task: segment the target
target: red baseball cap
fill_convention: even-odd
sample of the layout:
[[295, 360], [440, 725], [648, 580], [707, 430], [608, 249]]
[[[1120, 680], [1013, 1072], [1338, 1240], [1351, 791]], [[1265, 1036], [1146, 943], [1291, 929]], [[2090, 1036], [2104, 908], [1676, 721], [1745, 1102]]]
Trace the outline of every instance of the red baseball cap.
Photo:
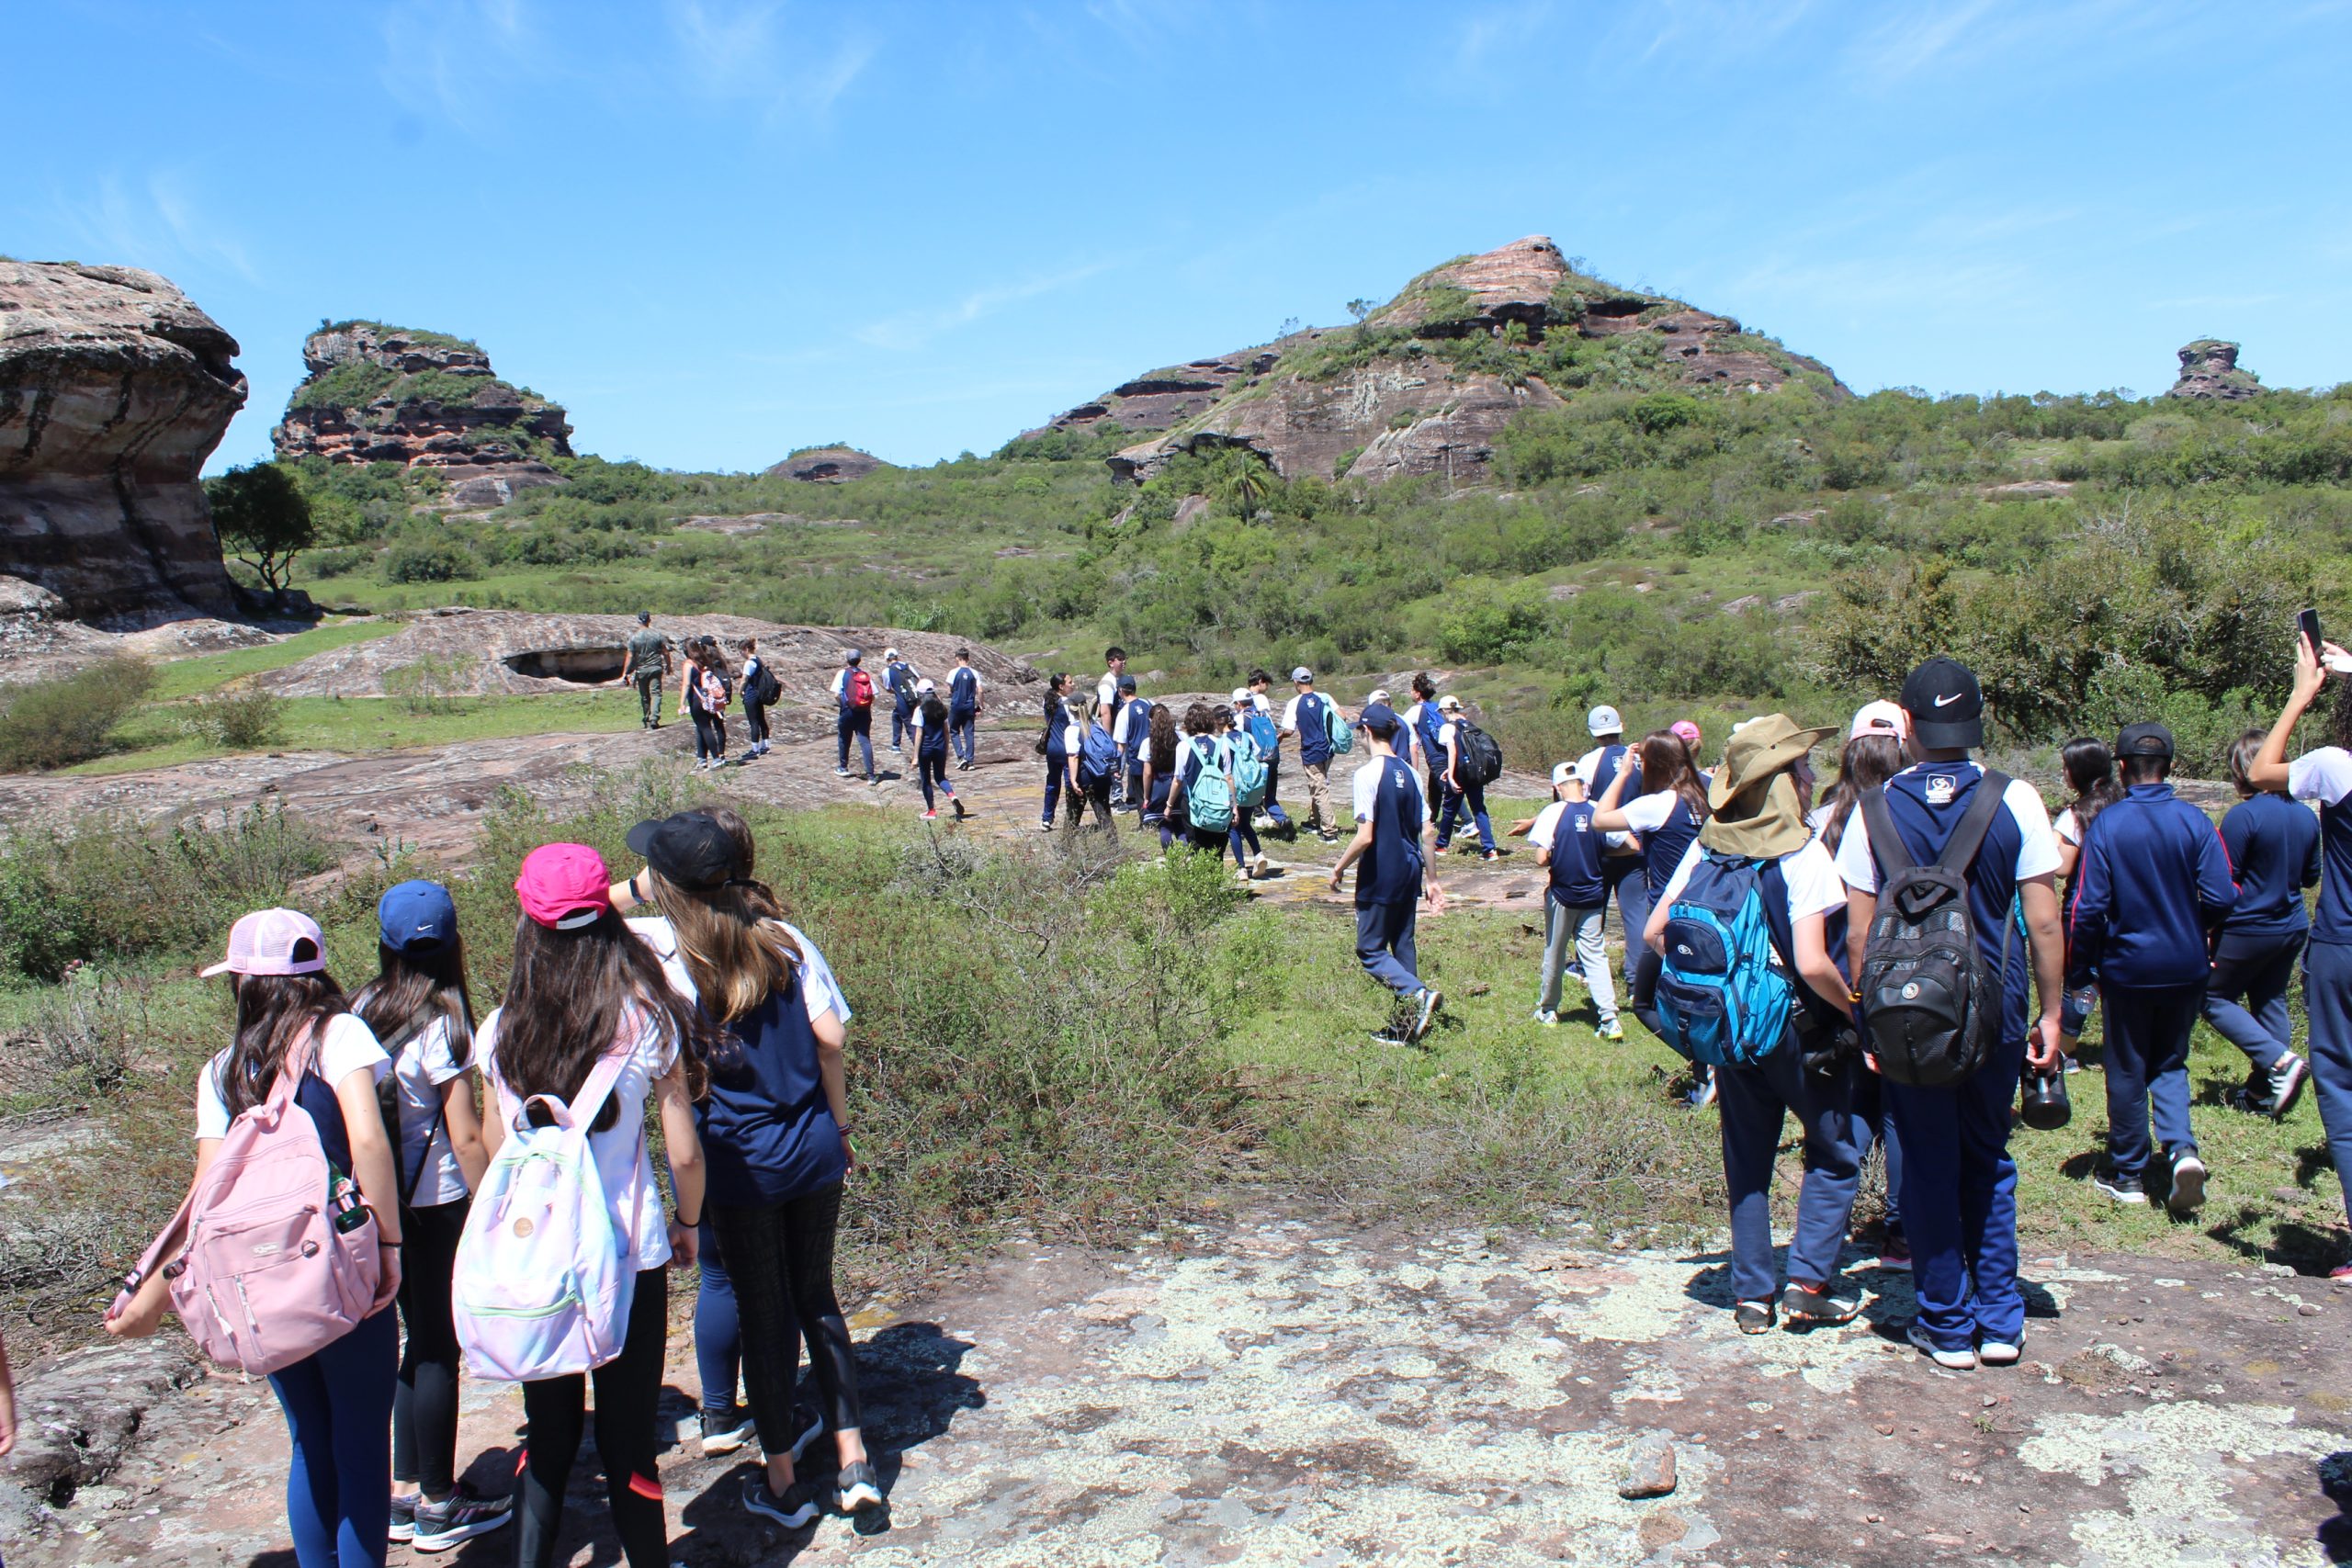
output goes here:
[[514, 886], [523, 912], [535, 922], [549, 929], [572, 930], [590, 925], [611, 909], [609, 871], [597, 850], [578, 843], [551, 843], [537, 847], [525, 857]]

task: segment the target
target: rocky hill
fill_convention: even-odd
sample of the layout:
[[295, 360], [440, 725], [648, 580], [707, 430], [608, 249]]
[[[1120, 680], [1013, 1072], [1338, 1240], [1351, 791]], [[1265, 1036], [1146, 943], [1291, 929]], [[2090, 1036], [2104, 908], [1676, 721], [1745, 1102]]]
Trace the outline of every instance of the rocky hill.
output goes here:
[[2256, 373], [2238, 367], [2239, 344], [2215, 339], [2199, 339], [2177, 350], [2180, 366], [2178, 379], [2166, 394], [2169, 398], [2228, 401], [2241, 400], [2257, 396], [2264, 390]]
[[33, 586], [10, 599], [77, 618], [127, 626], [235, 611], [233, 596], [198, 476], [248, 393], [234, 339], [164, 277], [130, 267], [0, 261], [0, 571]]
[[572, 456], [564, 409], [495, 376], [488, 355], [478, 344], [445, 334], [358, 320], [324, 325], [304, 342], [307, 378], [297, 388], [273, 439], [279, 457], [319, 456], [338, 462], [388, 462], [448, 470], [461, 503], [494, 504], [525, 484], [557, 482], [546, 457]]
[[1472, 479], [1491, 460], [1495, 435], [1520, 412], [1556, 406], [1581, 388], [1772, 391], [1798, 379], [1833, 400], [1850, 396], [1826, 367], [1741, 329], [1740, 322], [1668, 298], [1622, 288], [1574, 269], [1549, 238], [1535, 236], [1430, 269], [1353, 327], [1304, 331], [1260, 347], [1188, 363], [1131, 380], [1029, 434], [1087, 433], [1113, 423], [1127, 434], [1157, 434], [1108, 459], [1120, 478], [1146, 480], [1176, 454], [1201, 446], [1244, 446], [1261, 454], [1279, 474], [1378, 479], [1431, 472]]
[[856, 448], [837, 445], [799, 450], [764, 470], [768, 476], [818, 483], [844, 483], [865, 477], [888, 465], [873, 456]]

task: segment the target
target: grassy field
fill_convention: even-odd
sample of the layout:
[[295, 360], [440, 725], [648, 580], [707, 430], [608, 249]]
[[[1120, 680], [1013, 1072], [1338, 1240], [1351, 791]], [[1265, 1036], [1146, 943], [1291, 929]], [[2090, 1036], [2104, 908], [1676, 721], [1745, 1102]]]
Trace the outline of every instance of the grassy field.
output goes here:
[[273, 643], [172, 660], [159, 666], [153, 698], [166, 703], [213, 692], [233, 681], [292, 665], [318, 654], [390, 636], [401, 628], [395, 621], [352, 619], [330, 616], [312, 628]]
[[[428, 711], [415, 711], [390, 698], [299, 697], [283, 700], [279, 735], [265, 747], [248, 750], [362, 753], [462, 741], [561, 732], [619, 733], [638, 727], [636, 700], [625, 693], [564, 693], [527, 696], [479, 696], [444, 699]], [[119, 734], [117, 751], [62, 772], [88, 775], [110, 774], [230, 754], [233, 749], [188, 726], [192, 709], [184, 703], [150, 708], [130, 721]]]

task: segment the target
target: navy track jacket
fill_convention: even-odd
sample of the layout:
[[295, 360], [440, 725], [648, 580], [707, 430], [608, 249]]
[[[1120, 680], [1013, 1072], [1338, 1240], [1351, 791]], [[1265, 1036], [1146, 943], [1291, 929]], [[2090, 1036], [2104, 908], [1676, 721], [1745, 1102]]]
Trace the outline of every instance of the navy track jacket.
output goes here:
[[2169, 784], [2136, 784], [2094, 818], [2083, 846], [2077, 885], [2068, 915], [2068, 985], [2071, 989], [2092, 982], [2131, 988], [2203, 985], [2210, 969], [2210, 935], [2232, 911], [2238, 897], [2225, 846], [2205, 813], [2176, 796]]

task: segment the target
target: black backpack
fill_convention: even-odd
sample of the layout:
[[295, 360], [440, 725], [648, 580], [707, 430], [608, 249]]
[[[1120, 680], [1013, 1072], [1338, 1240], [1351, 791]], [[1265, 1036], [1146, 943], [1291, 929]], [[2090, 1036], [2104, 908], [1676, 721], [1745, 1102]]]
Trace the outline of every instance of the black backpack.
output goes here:
[[1455, 750], [1455, 773], [1461, 784], [1484, 787], [1498, 779], [1503, 770], [1502, 757], [1498, 743], [1486, 732], [1465, 717], [1456, 720]]
[[780, 684], [765, 661], [762, 660], [746, 682], [743, 694], [745, 703], [763, 706], [773, 705], [781, 695]]
[[1915, 863], [1895, 825], [1882, 785], [1860, 797], [1871, 848], [1884, 872], [1857, 984], [1862, 1001], [1867, 1046], [1888, 1081], [1936, 1089], [1958, 1084], [1978, 1071], [2000, 1042], [2004, 981], [2015, 921], [2006, 918], [1999, 965], [1987, 963], [1976, 938], [1969, 908], [1968, 874], [2010, 780], [1987, 769], [1951, 837], [1931, 864]]

